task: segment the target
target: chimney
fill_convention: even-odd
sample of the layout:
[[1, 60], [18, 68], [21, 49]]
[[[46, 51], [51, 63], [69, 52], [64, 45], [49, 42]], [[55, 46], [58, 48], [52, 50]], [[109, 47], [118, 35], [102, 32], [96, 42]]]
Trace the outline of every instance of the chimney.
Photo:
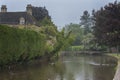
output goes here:
[[32, 5], [30, 4], [28, 4], [26, 8], [26, 10], [28, 14], [32, 15]]
[[1, 12], [7, 12], [7, 8], [6, 5], [2, 5], [1, 8]]

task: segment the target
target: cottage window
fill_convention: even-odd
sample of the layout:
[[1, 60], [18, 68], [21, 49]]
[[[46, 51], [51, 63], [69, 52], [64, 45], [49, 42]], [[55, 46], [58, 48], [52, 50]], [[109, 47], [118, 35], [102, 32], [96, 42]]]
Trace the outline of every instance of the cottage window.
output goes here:
[[20, 19], [20, 25], [24, 25], [25, 24], [25, 20], [22, 16]]

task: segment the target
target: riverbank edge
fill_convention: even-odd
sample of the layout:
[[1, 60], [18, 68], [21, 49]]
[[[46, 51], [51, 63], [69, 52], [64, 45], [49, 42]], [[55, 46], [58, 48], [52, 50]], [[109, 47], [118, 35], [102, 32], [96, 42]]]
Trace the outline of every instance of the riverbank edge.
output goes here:
[[115, 54], [111, 53], [106, 55], [114, 57], [118, 60], [118, 63], [115, 74], [113, 80], [120, 80], [120, 54]]

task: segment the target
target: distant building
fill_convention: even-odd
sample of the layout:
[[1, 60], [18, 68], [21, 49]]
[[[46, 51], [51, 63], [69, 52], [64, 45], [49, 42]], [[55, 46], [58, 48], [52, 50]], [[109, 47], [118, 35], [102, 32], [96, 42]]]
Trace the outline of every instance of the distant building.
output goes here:
[[13, 25], [25, 25], [32, 24], [36, 24], [36, 20], [32, 15], [33, 11], [32, 13], [32, 5], [30, 4], [28, 4], [26, 8], [26, 11], [24, 12], [7, 12], [7, 9], [6, 5], [2, 5], [1, 7], [0, 18], [0, 24], [4, 24]]

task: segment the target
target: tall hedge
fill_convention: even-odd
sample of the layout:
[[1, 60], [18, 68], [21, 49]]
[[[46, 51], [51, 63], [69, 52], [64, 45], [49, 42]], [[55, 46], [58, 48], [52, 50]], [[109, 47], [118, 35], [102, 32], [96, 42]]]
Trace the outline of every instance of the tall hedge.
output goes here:
[[44, 55], [45, 47], [45, 37], [44, 35], [31, 30], [23, 29], [14, 28], [3, 25], [0, 25], [0, 65], [11, 63], [15, 63], [19, 61], [29, 60], [37, 56], [41, 56]]

